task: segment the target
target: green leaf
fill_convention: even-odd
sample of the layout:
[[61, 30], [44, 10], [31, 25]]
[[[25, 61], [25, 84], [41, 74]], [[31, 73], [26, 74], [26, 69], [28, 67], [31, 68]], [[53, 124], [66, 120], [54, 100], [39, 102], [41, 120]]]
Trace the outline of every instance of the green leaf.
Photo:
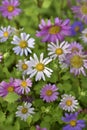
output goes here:
[[17, 94], [13, 92], [9, 92], [8, 95], [3, 99], [6, 101], [10, 103], [14, 103], [19, 97], [19, 95], [17, 95]]
[[20, 130], [20, 124], [17, 120], [15, 123], [14, 130]]
[[0, 123], [4, 121], [5, 121], [5, 112], [4, 114], [1, 110], [0, 113]]

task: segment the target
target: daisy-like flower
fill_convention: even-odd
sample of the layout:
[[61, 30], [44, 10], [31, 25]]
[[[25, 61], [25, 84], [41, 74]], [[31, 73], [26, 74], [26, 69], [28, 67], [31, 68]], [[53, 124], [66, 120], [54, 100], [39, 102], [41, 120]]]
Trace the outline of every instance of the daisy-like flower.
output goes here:
[[41, 90], [40, 95], [40, 99], [41, 97], [44, 101], [48, 102], [52, 102], [54, 101], [58, 98], [58, 94], [59, 94], [57, 91], [58, 89], [55, 84], [51, 85], [52, 84], [46, 84]]
[[8, 37], [11, 36], [12, 30], [11, 31], [11, 26], [7, 26], [9, 27], [1, 27], [0, 32], [0, 42], [4, 42], [8, 40], [6, 39], [10, 38]]
[[83, 50], [83, 48], [81, 44], [76, 42], [76, 41], [72, 42], [71, 41], [69, 48], [72, 54], [73, 53], [78, 52], [82, 52]]
[[83, 25], [81, 21], [75, 21], [71, 26], [71, 36], [75, 36], [75, 35], [83, 30]]
[[56, 44], [52, 42], [49, 44], [48, 45], [48, 51], [49, 51], [48, 55], [52, 58], [54, 59], [58, 57], [61, 58], [66, 54], [71, 52], [69, 50], [69, 46], [68, 42], [66, 42], [64, 41], [59, 44], [59, 41], [57, 39]]
[[8, 96], [6, 95], [10, 92], [17, 92], [15, 90], [16, 86], [14, 85], [14, 81], [12, 77], [10, 80], [10, 82], [6, 83], [8, 82], [2, 81], [0, 84], [0, 96], [3, 97]]
[[79, 120], [77, 119], [78, 113], [76, 112], [74, 113], [69, 113], [71, 114], [65, 113], [65, 117], [62, 117], [62, 120], [66, 123], [68, 124], [62, 128], [64, 129], [62, 130], [81, 130], [86, 127], [85, 121], [83, 120]]
[[18, 111], [15, 112], [17, 113], [15, 113], [17, 117], [18, 117], [22, 118], [20, 119], [26, 121], [28, 117], [32, 115], [33, 113], [34, 115], [34, 108], [30, 106], [32, 106], [32, 104], [30, 103], [25, 102], [23, 106], [19, 106], [17, 107]]
[[28, 62], [25, 58], [24, 60], [19, 60], [17, 66], [16, 64], [17, 69], [23, 72], [23, 75], [27, 74], [27, 72], [29, 68], [29, 60]]
[[6, 18], [11, 19], [15, 16], [19, 15], [21, 11], [22, 10], [18, 8], [19, 4], [20, 4], [19, 1], [20, 0], [2, 0], [2, 6], [0, 6], [0, 12], [1, 12], [3, 17], [8, 17]]
[[37, 81], [42, 79], [45, 80], [45, 75], [50, 78], [52, 71], [53, 73], [52, 69], [51, 69], [45, 66], [48, 64], [48, 63], [52, 61], [53, 60], [48, 58], [48, 57], [44, 59], [42, 58], [44, 58], [44, 54], [42, 53], [41, 53], [40, 57], [40, 61], [35, 53], [34, 56], [33, 54], [34, 58], [30, 57], [30, 59], [29, 63], [30, 67], [28, 71], [27, 70], [27, 74], [31, 75], [30, 76], [30, 78], [36, 75], [35, 80]]
[[32, 53], [31, 49], [29, 48], [34, 48], [34, 43], [35, 45], [34, 41], [36, 41], [32, 38], [28, 38], [30, 37], [30, 35], [25, 33], [21, 33], [20, 35], [20, 39], [19, 37], [15, 35], [13, 38], [13, 41], [11, 43], [15, 45], [17, 45], [17, 46], [13, 48], [14, 53], [16, 53], [18, 55], [22, 56], [24, 53], [27, 57], [28, 55], [28, 53]]
[[81, 1], [83, 0], [79, 1], [77, 4], [79, 5], [75, 6], [74, 6], [71, 8], [73, 12], [75, 15], [75, 17], [79, 18], [80, 20], [84, 21], [85, 24], [87, 24], [87, 1]]
[[26, 94], [30, 92], [30, 87], [32, 87], [32, 82], [29, 78], [25, 80], [15, 79], [15, 82], [14, 83], [16, 87], [15, 91], [17, 92], [15, 93], [22, 94], [26, 93]]
[[82, 32], [81, 37], [80, 37], [83, 41], [83, 42], [87, 44], [87, 28], [85, 28]]
[[86, 76], [85, 69], [87, 69], [87, 55], [82, 55], [81, 53], [77, 52], [75, 53], [74, 53], [69, 57], [70, 59], [69, 58], [70, 66], [70, 72], [75, 74], [76, 75], [84, 74], [82, 75]]
[[36, 130], [47, 130], [47, 128], [42, 128], [38, 125], [36, 125]]
[[66, 111], [71, 112], [75, 111], [76, 108], [78, 108], [78, 101], [74, 98], [76, 97], [69, 95], [66, 94], [62, 95], [62, 98], [60, 103], [59, 104], [59, 105], [62, 109]]
[[60, 19], [57, 17], [55, 18], [55, 22], [53, 25], [49, 19], [47, 23], [46, 23], [42, 18], [41, 23], [39, 26], [40, 30], [39, 32], [38, 30], [36, 36], [38, 37], [42, 37], [42, 42], [56, 42], [57, 38], [59, 41], [63, 41], [65, 37], [70, 35], [71, 34], [71, 30], [70, 21], [69, 19], [64, 20], [64, 21]]

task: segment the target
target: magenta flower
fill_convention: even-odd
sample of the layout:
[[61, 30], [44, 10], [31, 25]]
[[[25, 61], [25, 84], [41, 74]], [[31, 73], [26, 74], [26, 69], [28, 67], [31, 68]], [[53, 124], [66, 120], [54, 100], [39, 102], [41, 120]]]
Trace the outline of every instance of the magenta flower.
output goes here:
[[48, 130], [45, 128], [40, 128], [40, 126], [38, 125], [36, 125], [36, 130]]
[[52, 26], [52, 24], [50, 20], [48, 20], [47, 24], [42, 18], [41, 23], [39, 26], [40, 31], [37, 31], [36, 37], [37, 36], [38, 37], [42, 37], [42, 42], [56, 42], [57, 38], [59, 41], [63, 41], [65, 37], [70, 35], [71, 33], [70, 20], [68, 19], [64, 20], [64, 21], [60, 19], [57, 17], [55, 18], [55, 22]]
[[30, 87], [32, 87], [32, 82], [29, 78], [25, 80], [15, 79], [15, 83], [14, 83], [16, 87], [15, 91], [19, 94], [23, 94], [26, 93], [26, 94], [30, 92]]
[[2, 81], [0, 84], [0, 95], [1, 97], [5, 97], [9, 92], [15, 92], [15, 87], [13, 77], [12, 79], [11, 77], [10, 82], [6, 83], [8, 82]]
[[81, 1], [83, 0], [77, 2], [78, 5], [76, 6], [72, 6], [72, 8], [71, 8], [73, 12], [75, 15], [75, 17], [79, 18], [80, 20], [84, 21], [85, 24], [87, 24], [87, 1]]
[[46, 84], [41, 90], [40, 95], [40, 99], [41, 97], [44, 101], [49, 102], [55, 101], [58, 97], [58, 93], [59, 94], [57, 91], [58, 89], [55, 84], [51, 85], [52, 84]]
[[19, 15], [19, 14], [21, 11], [22, 10], [16, 7], [19, 6], [19, 0], [3, 0], [2, 2], [2, 6], [0, 6], [0, 12], [1, 12], [3, 17], [6, 17], [11, 20], [13, 17]]

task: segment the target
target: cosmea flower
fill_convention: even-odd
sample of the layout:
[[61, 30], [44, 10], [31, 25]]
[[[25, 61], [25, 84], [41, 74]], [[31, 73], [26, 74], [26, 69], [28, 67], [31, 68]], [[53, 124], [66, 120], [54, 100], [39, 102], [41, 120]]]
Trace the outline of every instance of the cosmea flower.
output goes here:
[[55, 84], [51, 85], [52, 84], [46, 84], [41, 90], [40, 95], [40, 99], [41, 97], [44, 101], [48, 102], [52, 102], [54, 101], [58, 98], [58, 94], [59, 94], [57, 91], [58, 89]]
[[25, 60], [19, 60], [17, 65], [16, 66], [18, 70], [22, 71], [24, 75], [26, 74], [29, 68], [29, 61], [26, 60], [28, 59], [23, 59]]
[[19, 4], [20, 4], [19, 1], [20, 0], [2, 0], [2, 5], [0, 7], [0, 12], [1, 12], [3, 17], [8, 17], [6, 18], [11, 19], [15, 16], [19, 15], [21, 11], [22, 10], [18, 8]]
[[60, 103], [59, 104], [59, 105], [62, 109], [66, 111], [71, 112], [75, 111], [75, 110], [78, 106], [78, 102], [79, 101], [75, 100], [75, 97], [70, 95], [65, 94], [61, 96], [63, 97], [62, 98]]
[[87, 23], [87, 1], [81, 1], [83, 0], [79, 1], [77, 6], [74, 6], [71, 8], [73, 12], [75, 14], [75, 18], [76, 17], [85, 22], [86, 25]]
[[70, 53], [69, 49], [69, 45], [68, 42], [62, 41], [64, 42], [59, 43], [58, 39], [56, 42], [56, 44], [52, 42], [49, 44], [48, 45], [48, 49], [49, 53], [48, 54], [50, 57], [55, 59], [57, 57], [62, 58], [65, 54]]
[[24, 80], [16, 79], [15, 80], [14, 85], [15, 83], [16, 88], [16, 90], [15, 88], [16, 93], [20, 94], [29, 93], [30, 91], [30, 87], [32, 87], [32, 82], [29, 78], [25, 80], [24, 78]]
[[21, 33], [20, 35], [20, 39], [19, 37], [15, 35], [13, 38], [13, 41], [11, 43], [17, 46], [13, 48], [15, 54], [16, 52], [17, 56], [19, 54], [21, 57], [24, 53], [27, 57], [28, 55], [28, 53], [32, 53], [31, 48], [34, 48], [34, 43], [35, 45], [34, 41], [36, 41], [32, 38], [28, 38], [30, 37], [30, 35], [25, 33]]
[[10, 37], [12, 33], [11, 26], [6, 27], [2, 27], [1, 25], [0, 34], [0, 42], [4, 42], [8, 40], [7, 39], [9, 38], [9, 35]]
[[65, 117], [62, 117], [62, 120], [66, 123], [68, 124], [64, 127], [63, 126], [63, 130], [83, 130], [81, 129], [85, 128], [86, 124], [85, 126], [85, 121], [83, 120], [79, 120], [77, 119], [78, 113], [77, 112], [73, 113], [69, 113], [71, 114], [65, 113]]
[[35, 80], [37, 81], [42, 79], [45, 80], [45, 75], [48, 77], [50, 77], [52, 72], [53, 72], [50, 68], [46, 67], [47, 64], [53, 60], [48, 58], [48, 57], [44, 59], [44, 55], [45, 54], [41, 53], [40, 57], [40, 61], [35, 53], [34, 56], [33, 54], [34, 58], [30, 57], [30, 59], [29, 63], [30, 67], [27, 73], [28, 74], [30, 75], [30, 78], [36, 75]]
[[38, 37], [42, 37], [42, 42], [56, 42], [57, 38], [59, 41], [63, 41], [65, 37], [70, 35], [71, 31], [70, 28], [71, 30], [70, 24], [70, 20], [68, 19], [64, 20], [64, 21], [60, 19], [57, 17], [55, 18], [55, 22], [53, 25], [49, 19], [47, 23], [43, 20], [42, 18], [41, 23], [39, 26], [40, 30], [39, 32], [38, 30], [36, 36]]
[[15, 90], [16, 86], [14, 85], [14, 81], [12, 77], [10, 80], [10, 82], [6, 83], [8, 82], [2, 81], [0, 84], [0, 95], [1, 97], [5, 97], [9, 92], [17, 92]]
[[18, 117], [22, 118], [20, 119], [26, 121], [29, 116], [33, 114], [34, 114], [34, 108], [30, 106], [32, 106], [32, 104], [30, 103], [25, 102], [23, 106], [18, 106], [17, 109], [19, 110], [15, 112], [17, 113], [15, 113], [17, 117]]
[[71, 26], [71, 36], [75, 36], [75, 35], [83, 30], [83, 23], [80, 21], [75, 21]]
[[82, 32], [81, 37], [80, 37], [83, 41], [83, 42], [87, 44], [87, 28], [85, 28]]

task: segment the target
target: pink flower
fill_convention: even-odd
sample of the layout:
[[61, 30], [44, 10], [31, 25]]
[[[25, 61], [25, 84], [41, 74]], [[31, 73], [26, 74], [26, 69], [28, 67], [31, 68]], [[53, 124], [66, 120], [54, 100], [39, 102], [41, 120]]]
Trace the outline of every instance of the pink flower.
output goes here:
[[36, 125], [36, 130], [48, 130], [45, 128], [40, 128], [40, 126], [38, 125]]
[[29, 78], [25, 80], [15, 79], [15, 83], [14, 83], [16, 87], [15, 91], [19, 94], [23, 94], [26, 93], [26, 94], [30, 92], [30, 87], [32, 87], [32, 82]]
[[2, 0], [2, 6], [0, 6], [0, 12], [1, 12], [3, 17], [6, 17], [11, 20], [13, 17], [19, 15], [19, 14], [21, 11], [22, 10], [16, 7], [19, 6], [19, 0]]
[[15, 87], [13, 77], [12, 79], [11, 77], [10, 82], [6, 83], [8, 82], [2, 81], [0, 84], [0, 95], [1, 97], [5, 97], [9, 92], [15, 92]]
[[69, 19], [64, 20], [64, 21], [60, 19], [57, 17], [55, 18], [55, 22], [52, 26], [52, 24], [50, 20], [48, 20], [47, 24], [42, 18], [41, 23], [39, 26], [40, 31], [37, 31], [36, 37], [37, 36], [38, 37], [42, 37], [42, 42], [56, 42], [57, 38], [59, 41], [63, 41], [65, 37], [70, 35], [71, 34], [71, 30], [70, 21]]

